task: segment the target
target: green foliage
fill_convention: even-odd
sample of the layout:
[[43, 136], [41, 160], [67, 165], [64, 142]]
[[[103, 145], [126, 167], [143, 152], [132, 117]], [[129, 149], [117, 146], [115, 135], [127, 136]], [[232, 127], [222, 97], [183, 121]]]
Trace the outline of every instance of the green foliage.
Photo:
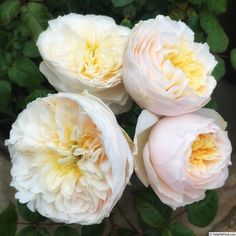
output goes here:
[[143, 229], [144, 229], [148, 228], [144, 225], [142, 227], [142, 221], [150, 227], [154, 229], [151, 231], [157, 233], [157, 229], [161, 230], [170, 220], [171, 215], [172, 213], [172, 209], [168, 206], [161, 202], [160, 200], [153, 191], [149, 188], [147, 189], [143, 187], [140, 188], [134, 191], [136, 207], [140, 217], [143, 220], [139, 223]]
[[17, 215], [15, 207], [11, 202], [8, 207], [0, 214], [0, 235], [15, 236], [15, 234], [17, 226]]
[[15, 83], [20, 86], [23, 87], [27, 87], [34, 88], [36, 87], [43, 82], [44, 78], [42, 74], [40, 72], [37, 66], [34, 62], [29, 59], [25, 57], [22, 57], [16, 60], [16, 61], [9, 70], [8, 73], [9, 78]]
[[132, 24], [130, 20], [128, 18], [124, 18], [121, 22], [121, 25], [131, 28], [132, 28]]
[[53, 234], [53, 236], [79, 236], [79, 234], [73, 227], [69, 226], [61, 226], [57, 227]]
[[206, 3], [207, 1], [207, 6], [210, 12], [211, 12], [215, 14], [221, 14], [226, 12], [227, 8], [227, 0], [207, 0]]
[[29, 42], [26, 42], [24, 46], [23, 51], [24, 56], [31, 58], [35, 58], [40, 56], [38, 49], [35, 44], [35, 43], [31, 41], [27, 41]]
[[4, 80], [0, 80], [0, 112], [6, 113], [7, 114], [9, 110], [9, 107], [8, 107], [11, 101], [11, 94], [12, 92], [11, 83], [8, 83], [10, 82]]
[[147, 224], [153, 227], [154, 227], [158, 228], [162, 226], [164, 222], [164, 220], [160, 213], [153, 205], [146, 201], [141, 198], [137, 197], [136, 200], [136, 205], [138, 212], [140, 215], [143, 221]]
[[218, 206], [218, 199], [217, 194], [215, 191], [211, 190], [206, 192], [206, 198], [200, 201], [186, 206], [188, 218], [191, 223], [196, 226], [200, 227], [204, 227], [210, 224], [215, 217], [217, 212]]
[[221, 79], [225, 74], [226, 70], [225, 67], [225, 63], [223, 59], [218, 56], [216, 56], [216, 59], [218, 63], [214, 69], [213, 73], [212, 73], [215, 78], [217, 81]]
[[36, 235], [34, 236], [51, 236], [51, 235], [48, 230], [42, 227], [40, 227], [36, 229]]
[[216, 110], [218, 109], [218, 105], [217, 101], [213, 98], [208, 102], [209, 103], [205, 105], [204, 108], [208, 108]]
[[0, 25], [6, 25], [10, 23], [18, 13], [20, 9], [20, 0], [5, 0], [7, 1], [3, 1], [0, 6]]
[[149, 203], [154, 206], [158, 210], [165, 221], [167, 222], [169, 221], [172, 214], [172, 210], [170, 207], [163, 203], [161, 201], [153, 191], [151, 188], [147, 188], [141, 187], [140, 188], [134, 191], [135, 195], [136, 196], [143, 199], [145, 201]]
[[123, 7], [133, 2], [133, 0], [112, 0], [113, 5], [116, 7]]
[[46, 229], [41, 227], [39, 228], [38, 228], [34, 226], [28, 226], [24, 228], [18, 232], [17, 232], [16, 236], [49, 236], [51, 235]]
[[112, 236], [134, 236], [138, 234], [134, 231], [130, 229], [120, 228], [116, 229], [111, 235]]
[[229, 42], [228, 36], [226, 34], [222, 28], [218, 28], [217, 30], [213, 31], [208, 35], [207, 40], [208, 45], [209, 43], [210, 48], [213, 53], [221, 53], [225, 52], [228, 46]]
[[98, 224], [86, 226], [82, 226], [82, 236], [91, 236], [95, 235], [97, 236], [101, 236], [103, 232], [105, 227], [105, 223], [103, 222], [100, 224]]
[[17, 206], [19, 213], [21, 216], [23, 218], [29, 222], [33, 223], [37, 223], [41, 221], [45, 221], [46, 219], [46, 218], [42, 216], [37, 212], [33, 212], [25, 205], [27, 204], [22, 204], [18, 202], [17, 201]]
[[45, 89], [35, 89], [37, 90], [33, 90], [25, 99], [23, 104], [22, 104], [24, 108], [28, 103], [29, 103], [33, 101], [38, 98], [42, 97], [46, 97], [48, 94], [52, 94], [54, 92], [53, 90]]
[[51, 13], [49, 12], [45, 6], [45, 5], [39, 3], [31, 2], [21, 8], [21, 11], [23, 23], [27, 26], [29, 31], [30, 31], [34, 41], [37, 41], [38, 37], [41, 32], [47, 28], [48, 24], [48, 19], [49, 21], [52, 17]]
[[193, 236], [195, 235], [192, 230], [185, 226], [185, 225], [177, 223], [171, 223], [169, 226], [169, 230], [171, 234], [169, 235], [174, 236]]
[[231, 63], [233, 68], [236, 70], [236, 49], [233, 49], [231, 52], [230, 57]]
[[205, 11], [203, 11], [200, 15], [200, 22], [201, 26], [207, 34], [207, 42], [209, 45], [212, 52], [216, 53], [220, 53], [224, 52], [227, 48], [229, 43], [229, 41], [228, 37], [224, 31], [215, 15], [212, 14], [212, 13]]

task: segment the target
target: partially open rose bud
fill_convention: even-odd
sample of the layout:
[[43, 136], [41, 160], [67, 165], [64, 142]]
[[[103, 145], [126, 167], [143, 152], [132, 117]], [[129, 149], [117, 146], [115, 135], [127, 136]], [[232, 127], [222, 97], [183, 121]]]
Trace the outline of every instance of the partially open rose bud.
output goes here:
[[107, 16], [85, 15], [81, 15], [72, 13], [65, 16], [49, 21], [49, 26], [47, 30], [41, 33], [37, 42], [38, 48], [43, 60], [40, 66], [41, 71], [52, 85], [59, 91], [64, 92], [69, 92], [78, 93], [85, 89], [94, 95], [106, 102], [115, 113], [121, 113], [127, 111], [130, 107], [131, 101], [123, 86], [121, 71], [123, 62], [123, 53], [130, 33], [130, 29], [126, 27], [117, 25], [113, 19]]
[[124, 82], [126, 89], [133, 99], [142, 107], [158, 115], [174, 116], [194, 111], [205, 105], [209, 100], [216, 85], [216, 81], [212, 75], [212, 72], [216, 64], [214, 56], [210, 54], [208, 44], [194, 43], [194, 33], [185, 23], [173, 21], [168, 17], [158, 16], [154, 19], [150, 19], [146, 21], [142, 21], [135, 26], [132, 30], [124, 56], [123, 69]]
[[175, 117], [163, 117], [158, 120], [157, 116], [145, 110], [140, 115], [136, 129], [135, 140], [138, 149], [136, 155], [134, 156], [136, 172], [140, 179], [146, 186], [150, 185], [162, 201], [175, 209], [175, 208], [189, 204], [204, 198], [206, 190], [218, 188], [222, 186], [228, 176], [228, 166], [230, 163], [230, 157], [232, 148], [225, 129], [226, 124], [216, 111], [208, 109], [202, 109], [194, 113], [190, 113]]
[[10, 139], [6, 141], [9, 149], [13, 165], [11, 171], [12, 179], [11, 186], [15, 187], [17, 191], [15, 196], [22, 203], [26, 203], [31, 210], [37, 210], [44, 216], [58, 222], [88, 224], [100, 223], [103, 218], [109, 215], [113, 207], [120, 198], [133, 170], [132, 154], [125, 137], [112, 112], [102, 101], [84, 92], [83, 94], [61, 94], [51, 95], [45, 98], [40, 98], [31, 103], [27, 107], [18, 117], [12, 127], [10, 134]]

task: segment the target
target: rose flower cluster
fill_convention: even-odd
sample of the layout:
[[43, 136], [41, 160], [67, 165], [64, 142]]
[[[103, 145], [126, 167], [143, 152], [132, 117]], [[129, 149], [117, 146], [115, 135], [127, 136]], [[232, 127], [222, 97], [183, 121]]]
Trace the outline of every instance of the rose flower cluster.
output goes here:
[[[48, 29], [41, 33], [37, 42], [38, 48], [43, 60], [40, 65], [40, 70], [59, 93], [36, 99], [20, 114], [12, 127], [10, 138], [6, 140], [12, 161], [12, 185], [16, 190], [16, 197], [22, 203], [27, 203], [28, 208], [41, 214], [57, 222], [76, 223], [87, 225], [101, 222], [110, 212], [120, 198], [134, 170], [139, 178], [145, 186], [150, 185], [162, 202], [170, 206], [174, 209], [203, 199], [207, 190], [221, 187], [228, 176], [228, 166], [230, 165], [231, 145], [225, 130], [227, 124], [215, 110], [201, 108], [210, 101], [210, 97], [216, 85], [212, 72], [217, 63], [214, 57], [209, 51], [208, 45], [194, 42], [194, 32], [185, 24], [160, 15], [153, 19], [139, 22], [132, 30], [116, 24], [112, 18], [104, 16], [69, 14], [50, 21]], [[133, 143], [119, 125], [114, 114], [126, 113], [132, 106], [134, 100], [143, 110], [138, 119]]]

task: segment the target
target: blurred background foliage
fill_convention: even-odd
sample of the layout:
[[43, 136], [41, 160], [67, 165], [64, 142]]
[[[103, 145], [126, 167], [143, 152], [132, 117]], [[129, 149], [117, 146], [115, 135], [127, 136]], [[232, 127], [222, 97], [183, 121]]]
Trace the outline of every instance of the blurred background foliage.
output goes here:
[[[140, 20], [152, 18], [159, 14], [168, 15], [175, 20], [181, 20], [187, 23], [195, 33], [195, 41], [200, 42], [208, 42], [211, 51], [216, 57], [218, 64], [213, 73], [216, 80], [220, 80], [224, 76], [230, 79], [234, 76], [230, 76], [236, 68], [236, 32], [233, 28], [233, 23], [236, 19], [235, 13], [236, 5], [236, 0], [104, 0], [0, 0], [0, 135], [7, 138], [11, 125], [20, 111], [31, 101], [39, 97], [43, 97], [50, 93], [56, 93], [38, 69], [41, 59], [35, 43], [40, 33], [47, 28], [49, 19], [72, 12], [83, 14], [101, 14], [113, 17], [117, 23], [131, 28]], [[133, 198], [138, 214], [139, 226], [138, 230], [131, 225], [127, 229], [116, 225], [112, 219], [112, 215], [101, 224], [92, 226], [84, 226], [78, 232], [74, 227], [49, 222], [37, 212], [33, 213], [23, 204], [18, 203], [15, 205], [11, 203], [0, 215], [0, 235], [9, 236], [50, 236], [103, 235], [109, 220], [109, 229], [106, 235], [115, 236], [147, 235], [152, 236], [158, 235], [167, 236], [191, 236], [195, 235], [190, 229], [183, 225], [175, 222], [175, 217], [169, 207], [161, 202], [151, 189], [139, 188], [133, 188]], [[199, 227], [204, 227], [212, 221], [217, 213], [218, 200], [216, 191], [208, 191], [205, 200], [186, 206], [184, 210], [192, 224]], [[140, 109], [135, 103], [132, 110], [117, 117], [119, 122], [132, 138]], [[24, 219], [29, 224], [16, 233], [19, 222], [19, 217]], [[213, 99], [207, 106], [216, 109], [218, 103]], [[54, 230], [48, 231], [48, 226], [53, 226]], [[117, 206], [119, 213], [127, 218]]]
[[[74, 12], [82, 14], [98, 14], [107, 15], [113, 17], [117, 23], [132, 28], [139, 20], [143, 20], [155, 17], [158, 14], [168, 15], [175, 20], [181, 20], [187, 23], [195, 33], [195, 38], [197, 42], [206, 42], [209, 44], [211, 51], [219, 62], [213, 73], [217, 81], [226, 74], [226, 64], [228, 70], [236, 69], [236, 49], [233, 49], [235, 42], [231, 43], [225, 30], [228, 26], [230, 33], [232, 19], [225, 20], [224, 16], [230, 16], [229, 12], [236, 6], [235, 0], [126, 0], [0, 0], [0, 126], [1, 134], [6, 137], [10, 129], [11, 125], [16, 118], [18, 113], [25, 107], [27, 103], [38, 97], [46, 96], [47, 94], [56, 92], [49, 84], [38, 68], [39, 62], [41, 61], [39, 53], [35, 43], [40, 33], [47, 28], [49, 20], [58, 16]], [[118, 117], [119, 121], [132, 137], [137, 117], [140, 111], [135, 105], [134, 108], [128, 113]], [[212, 101], [208, 106], [216, 107], [216, 102]], [[227, 22], [223, 28], [222, 23]]]

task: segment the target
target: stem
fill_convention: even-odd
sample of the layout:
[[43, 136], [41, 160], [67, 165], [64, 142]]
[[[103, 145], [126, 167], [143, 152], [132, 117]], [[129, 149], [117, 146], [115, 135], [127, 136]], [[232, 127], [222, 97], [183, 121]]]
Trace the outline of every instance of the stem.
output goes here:
[[136, 232], [140, 233], [138, 229], [136, 229], [136, 228], [132, 223], [127, 217], [124, 213], [122, 208], [118, 202], [117, 205], [116, 204], [118, 210], [120, 214], [125, 220], [132, 229]]
[[173, 217], [172, 216], [171, 221], [175, 220], [177, 218], [186, 212], [186, 209], [183, 209], [183, 211], [181, 211]]

